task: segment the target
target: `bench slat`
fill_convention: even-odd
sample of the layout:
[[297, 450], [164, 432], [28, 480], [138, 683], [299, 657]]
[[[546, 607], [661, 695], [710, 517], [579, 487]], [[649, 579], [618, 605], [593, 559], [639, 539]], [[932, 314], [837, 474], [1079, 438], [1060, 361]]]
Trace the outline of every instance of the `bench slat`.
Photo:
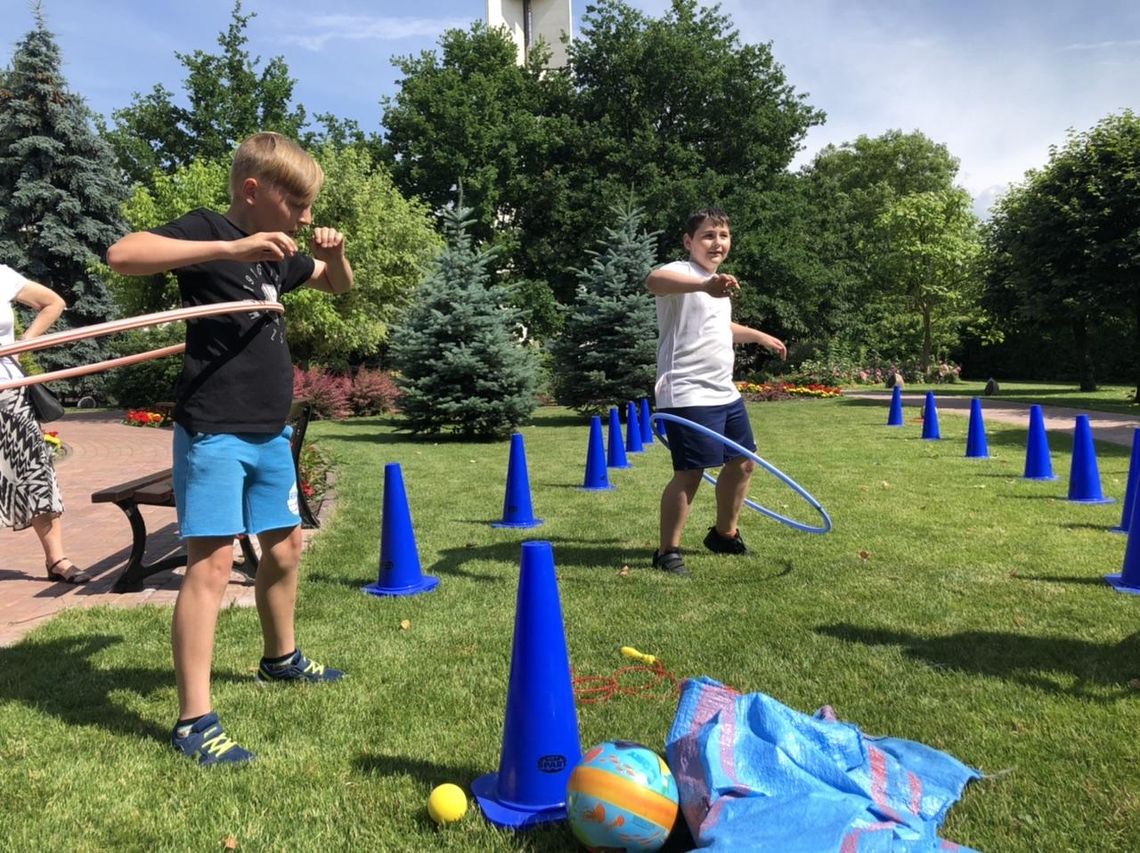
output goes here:
[[144, 491], [164, 481], [170, 482], [172, 475], [172, 470], [168, 468], [162, 471], [156, 472], [125, 483], [119, 484], [94, 492], [91, 497], [92, 503], [109, 502], [115, 503], [128, 498], [140, 490]]

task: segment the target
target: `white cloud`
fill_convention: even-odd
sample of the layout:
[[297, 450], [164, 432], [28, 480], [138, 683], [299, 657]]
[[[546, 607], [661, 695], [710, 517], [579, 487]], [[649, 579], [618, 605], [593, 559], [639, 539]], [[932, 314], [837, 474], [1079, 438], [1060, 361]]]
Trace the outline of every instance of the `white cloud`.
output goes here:
[[470, 18], [403, 18], [399, 17], [351, 15], [318, 15], [299, 21], [306, 34], [288, 33], [283, 36], [285, 43], [297, 45], [310, 51], [321, 51], [331, 40], [364, 41], [393, 41], [430, 37], [435, 38], [447, 29], [468, 27]]
[[1074, 43], [1064, 46], [1061, 50], [1068, 51], [1106, 50], [1107, 49], [1140, 47], [1140, 39], [1116, 41], [1104, 41], [1093, 43]]

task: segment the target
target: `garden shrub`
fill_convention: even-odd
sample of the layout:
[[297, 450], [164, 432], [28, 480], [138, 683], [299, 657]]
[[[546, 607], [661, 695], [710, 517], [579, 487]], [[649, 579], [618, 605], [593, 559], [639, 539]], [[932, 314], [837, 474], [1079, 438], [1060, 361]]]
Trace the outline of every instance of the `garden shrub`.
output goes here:
[[[118, 368], [107, 372], [104, 390], [111, 402], [120, 407], [129, 409], [148, 408], [157, 403], [174, 401], [177, 382], [182, 370], [182, 357], [177, 355], [146, 361], [126, 367]], [[129, 331], [115, 337], [108, 348], [108, 356], [117, 357], [139, 353], [184, 342], [185, 330], [183, 324], [173, 323], [167, 326], [150, 329]]]
[[294, 366], [293, 395], [295, 399], [305, 398], [312, 404], [312, 419], [338, 420], [349, 416], [352, 412], [349, 400], [350, 381], [345, 377], [332, 374], [319, 368], [301, 369]]
[[348, 401], [353, 415], [366, 416], [397, 411], [399, 402], [400, 391], [391, 375], [384, 371], [361, 368], [352, 379], [348, 393]]

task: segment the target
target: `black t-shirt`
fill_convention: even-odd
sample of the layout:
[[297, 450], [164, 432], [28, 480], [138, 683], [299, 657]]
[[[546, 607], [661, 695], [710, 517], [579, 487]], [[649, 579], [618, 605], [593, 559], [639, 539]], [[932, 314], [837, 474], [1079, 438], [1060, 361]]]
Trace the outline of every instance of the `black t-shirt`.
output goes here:
[[[277, 433], [284, 427], [292, 398], [292, 364], [285, 336], [284, 316], [275, 313], [251, 312], [188, 320], [183, 368], [176, 390], [175, 421], [191, 432], [220, 433]], [[283, 295], [310, 280], [316, 262], [306, 255], [295, 255], [279, 262], [212, 261], [174, 269], [184, 307], [251, 299], [275, 302]], [[249, 235], [219, 213], [199, 208], [151, 232], [161, 236], [187, 240], [238, 240]]]

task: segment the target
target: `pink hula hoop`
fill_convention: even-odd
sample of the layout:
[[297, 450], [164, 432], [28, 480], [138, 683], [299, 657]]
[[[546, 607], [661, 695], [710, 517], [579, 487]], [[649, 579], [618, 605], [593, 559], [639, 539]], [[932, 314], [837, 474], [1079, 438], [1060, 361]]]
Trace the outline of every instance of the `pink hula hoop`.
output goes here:
[[[0, 347], [0, 358], [88, 339], [166, 323], [234, 313], [251, 312], [284, 313], [284, 306], [279, 303], [256, 300], [240, 300], [211, 305], [182, 308], [97, 324], [45, 335]], [[0, 391], [35, 384], [90, 374], [183, 352], [186, 344], [177, 344], [171, 346], [82, 366], [8, 380], [0, 382]]]

